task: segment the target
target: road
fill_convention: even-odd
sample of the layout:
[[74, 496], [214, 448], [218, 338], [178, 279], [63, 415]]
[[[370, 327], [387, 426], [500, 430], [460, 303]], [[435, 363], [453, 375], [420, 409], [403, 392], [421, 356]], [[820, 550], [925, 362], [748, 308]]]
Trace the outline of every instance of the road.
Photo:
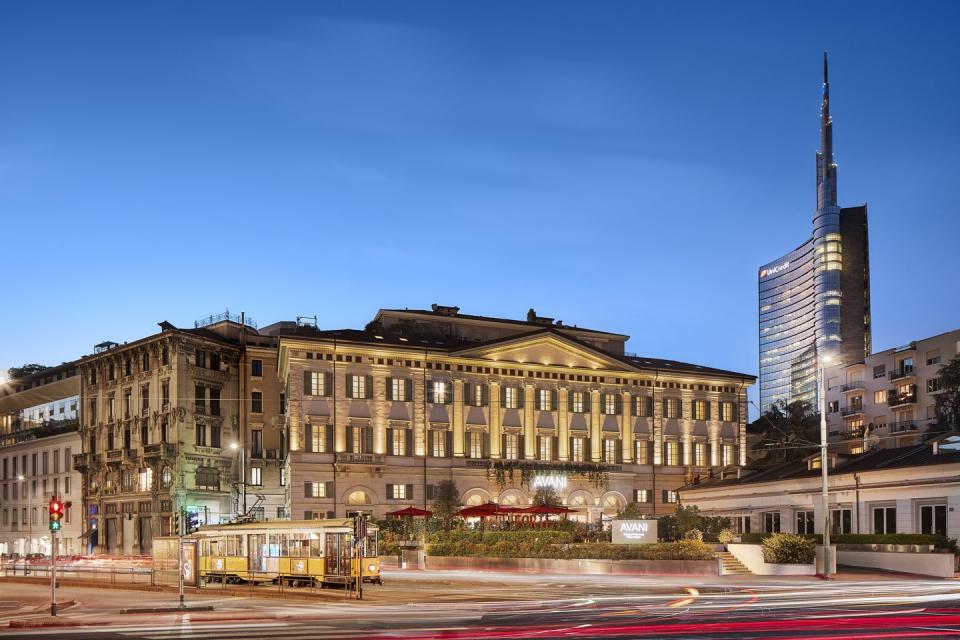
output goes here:
[[345, 600], [342, 592], [328, 590], [311, 600], [219, 595], [214, 591], [189, 595], [188, 602], [213, 606], [211, 612], [124, 614], [122, 609], [176, 605], [176, 595], [142, 591], [63, 586], [58, 599], [78, 603], [60, 613], [59, 620], [84, 626], [31, 629], [7, 629], [8, 620], [41, 620], [47, 616], [39, 610], [49, 593], [40, 585], [0, 583], [0, 638], [62, 637], [72, 640], [91, 638], [210, 639], [386, 638], [478, 640], [488, 638], [834, 638], [873, 640], [888, 638], [940, 638], [960, 636], [960, 582], [848, 574], [828, 583], [807, 579], [640, 577], [438, 572], [400, 573], [386, 573], [384, 587], [368, 587], [363, 602]]

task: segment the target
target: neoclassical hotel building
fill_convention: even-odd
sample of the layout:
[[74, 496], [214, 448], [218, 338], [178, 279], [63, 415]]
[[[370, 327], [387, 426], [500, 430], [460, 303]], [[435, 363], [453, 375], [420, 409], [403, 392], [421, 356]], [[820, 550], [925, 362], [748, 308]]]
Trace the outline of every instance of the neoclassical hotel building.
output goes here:
[[431, 310], [381, 310], [364, 329], [325, 330], [284, 322], [270, 328], [279, 341], [278, 375], [285, 389], [289, 447], [284, 476], [290, 518], [309, 518], [365, 512], [381, 518], [386, 512], [412, 505], [429, 508], [438, 482], [453, 479], [466, 505], [490, 501], [511, 505], [529, 505], [538, 485], [556, 487], [564, 504], [579, 511], [579, 519], [597, 519], [635, 501], [650, 516], [673, 511], [678, 489], [698, 476], [719, 475], [746, 463], [745, 434], [747, 388], [755, 382], [755, 376], [673, 361], [627, 355], [623, 349], [629, 336], [571, 326], [529, 312], [524, 321], [460, 314], [459, 308], [434, 305]]

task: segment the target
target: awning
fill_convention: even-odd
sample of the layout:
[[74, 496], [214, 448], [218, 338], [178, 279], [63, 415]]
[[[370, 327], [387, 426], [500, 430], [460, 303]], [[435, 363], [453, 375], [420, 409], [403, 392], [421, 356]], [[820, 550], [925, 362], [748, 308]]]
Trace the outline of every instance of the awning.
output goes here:
[[539, 429], [555, 429], [556, 427], [554, 419], [552, 412], [547, 412], [543, 411], [538, 415], [536, 427]]
[[350, 402], [348, 413], [348, 417], [351, 418], [368, 419], [371, 417], [368, 403], [364, 401], [355, 401]]
[[449, 424], [450, 420], [446, 406], [441, 404], [435, 404], [430, 407], [429, 420], [431, 423], [442, 424]]
[[388, 416], [388, 420], [395, 421], [410, 421], [410, 416], [407, 403], [401, 402], [393, 402]]
[[693, 428], [692, 435], [705, 437], [708, 436], [708, 429], [706, 423], [702, 422], [695, 422]]
[[317, 399], [315, 400], [303, 400], [302, 405], [302, 410], [304, 415], [308, 416], [312, 415], [325, 417], [330, 415], [329, 405], [326, 399]]
[[502, 425], [505, 427], [514, 427], [518, 428], [523, 427], [518, 409], [508, 409], [503, 412]]
[[486, 415], [481, 407], [471, 406], [468, 409], [466, 420], [466, 424], [471, 425], [479, 425], [486, 426], [487, 422]]
[[432, 515], [431, 511], [411, 506], [395, 511], [386, 513], [386, 517], [428, 517]]
[[649, 436], [651, 430], [648, 418], [638, 417], [635, 421], [633, 430], [635, 435], [644, 436]]
[[721, 428], [721, 436], [724, 438], [728, 438], [735, 439], [737, 435], [736, 433], [736, 429], [734, 424], [724, 424]]
[[606, 433], [619, 433], [620, 429], [616, 415], [605, 415], [603, 421], [602, 427], [602, 431]]
[[663, 430], [663, 434], [667, 436], [681, 436], [681, 430], [679, 421], [675, 419], [670, 419], [665, 422]]
[[569, 427], [570, 431], [583, 432], [588, 432], [589, 430], [586, 420], [585, 415], [581, 413], [575, 413], [571, 416]]

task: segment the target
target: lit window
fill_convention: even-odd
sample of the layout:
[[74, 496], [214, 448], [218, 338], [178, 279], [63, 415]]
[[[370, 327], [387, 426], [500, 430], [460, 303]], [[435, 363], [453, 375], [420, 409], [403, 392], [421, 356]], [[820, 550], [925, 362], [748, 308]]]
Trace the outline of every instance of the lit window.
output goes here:
[[539, 409], [543, 411], [550, 411], [553, 409], [552, 404], [552, 394], [551, 390], [547, 389], [538, 389], [539, 404]]
[[734, 446], [731, 444], [724, 444], [722, 448], [722, 464], [725, 466], [734, 465]]
[[645, 440], [637, 440], [635, 443], [635, 456], [637, 464], [647, 464], [649, 453], [649, 442]]
[[397, 499], [402, 500], [411, 499], [413, 495], [409, 495], [408, 489], [411, 485], [401, 484], [390, 484], [388, 495], [390, 499]]
[[326, 396], [326, 391], [325, 387], [326, 385], [325, 375], [321, 372], [310, 372], [310, 386], [309, 395], [318, 396]]
[[693, 449], [694, 457], [693, 462], [694, 466], [707, 466], [706, 455], [706, 443], [702, 442], [696, 442]]
[[874, 392], [874, 404], [886, 404], [887, 400], [886, 390], [879, 390]]
[[437, 404], [447, 404], [448, 388], [446, 381], [432, 381], [433, 397], [433, 402]]
[[366, 398], [366, 377], [361, 375], [350, 375], [350, 382], [351, 392], [350, 397], [355, 398]]
[[586, 395], [582, 392], [573, 392], [571, 398], [571, 410], [576, 413], [584, 413], [584, 397]]
[[258, 467], [252, 467], [251, 470], [251, 477], [250, 481], [251, 485], [258, 486], [262, 486], [262, 468]]
[[446, 439], [447, 431], [431, 431], [430, 433], [432, 438], [431, 451], [432, 456], [437, 457], [446, 457]]
[[395, 456], [401, 456], [406, 455], [408, 434], [406, 429], [392, 429], [391, 432], [391, 443], [390, 441], [391, 454]]
[[732, 402], [726, 401], [722, 403], [722, 420], [727, 422], [731, 422], [735, 421], [735, 404]]
[[662, 501], [665, 503], [678, 503], [678, 495], [677, 491], [671, 490], [663, 490]]
[[518, 408], [518, 388], [514, 387], [506, 387], [504, 390], [504, 404], [505, 408], [512, 409]]
[[552, 436], [541, 436], [539, 439], [539, 459], [542, 460], [548, 461], [552, 459], [552, 450], [553, 440]]
[[305, 497], [312, 498], [323, 498], [327, 497], [326, 487], [326, 483], [313, 481], [305, 483]]
[[585, 439], [581, 437], [573, 437], [571, 441], [571, 460], [578, 462], [584, 462], [584, 449]]
[[470, 458], [478, 459], [484, 457], [483, 436], [485, 434], [478, 432], [467, 432], [468, 440], [468, 453]]
[[518, 434], [506, 434], [504, 437], [504, 459], [515, 460], [518, 458]]
[[152, 468], [148, 467], [141, 470], [138, 479], [138, 491], [143, 492], [150, 491], [152, 490], [153, 476], [153, 472]]
[[604, 414], [609, 415], [613, 415], [617, 414], [617, 398], [616, 394], [609, 393], [604, 395]]
[[401, 378], [391, 378], [391, 398], [394, 400], [404, 400], [406, 397], [406, 380]]
[[665, 453], [665, 464], [670, 465], [679, 465], [679, 454], [678, 442], [674, 441], [668, 441], [664, 443]]
[[702, 421], [708, 419], [707, 410], [707, 405], [706, 401], [702, 400], [695, 400], [693, 403], [693, 416], [692, 416], [694, 420]]
[[605, 462], [612, 464], [617, 462], [617, 441], [613, 439], [605, 439], [603, 453]]

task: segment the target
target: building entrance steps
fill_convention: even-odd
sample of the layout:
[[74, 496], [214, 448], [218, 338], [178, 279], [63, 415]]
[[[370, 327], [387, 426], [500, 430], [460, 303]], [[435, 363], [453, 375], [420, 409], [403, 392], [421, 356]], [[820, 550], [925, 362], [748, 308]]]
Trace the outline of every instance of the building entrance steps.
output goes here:
[[721, 563], [721, 575], [752, 575], [754, 574], [731, 553], [727, 551], [717, 552]]

